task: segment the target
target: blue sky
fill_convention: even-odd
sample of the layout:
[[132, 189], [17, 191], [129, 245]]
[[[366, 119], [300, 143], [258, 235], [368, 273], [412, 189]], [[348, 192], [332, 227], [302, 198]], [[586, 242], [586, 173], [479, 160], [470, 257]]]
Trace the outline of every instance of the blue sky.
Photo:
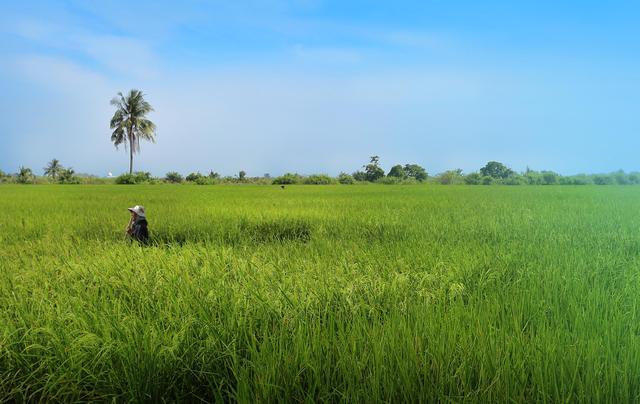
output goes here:
[[184, 172], [213, 170], [230, 175], [244, 169], [251, 175], [291, 171], [334, 174], [358, 169], [370, 155], [378, 154], [385, 169], [396, 163], [420, 163], [432, 174], [457, 167], [471, 173], [489, 160], [499, 160], [516, 169], [550, 169], [564, 174], [640, 169], [640, 6], [637, 2], [567, 1], [325, 1], [315, 0], [191, 1], [6, 1], [0, 6], [0, 169], [13, 173], [22, 164], [38, 172], [53, 157], [81, 172], [102, 175], [127, 171], [128, 155], [111, 144], [108, 123], [113, 111], [108, 102], [117, 92], [139, 87], [157, 110], [150, 116], [158, 125], [157, 144], [142, 143], [142, 154], [136, 157], [135, 168], [160, 175], [173, 170]]

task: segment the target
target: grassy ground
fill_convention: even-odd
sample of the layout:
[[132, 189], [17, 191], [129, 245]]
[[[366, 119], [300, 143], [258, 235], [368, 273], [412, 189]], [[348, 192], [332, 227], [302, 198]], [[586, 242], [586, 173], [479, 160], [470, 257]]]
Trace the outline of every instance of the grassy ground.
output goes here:
[[[0, 186], [0, 400], [91, 400], [146, 401], [173, 400], [306, 401], [579, 401], [623, 402], [640, 401], [640, 187], [463, 187], [375, 186], [207, 187], [183, 186], [14, 186]], [[146, 205], [154, 245], [144, 248], [123, 241], [122, 231], [128, 220], [127, 206]]]

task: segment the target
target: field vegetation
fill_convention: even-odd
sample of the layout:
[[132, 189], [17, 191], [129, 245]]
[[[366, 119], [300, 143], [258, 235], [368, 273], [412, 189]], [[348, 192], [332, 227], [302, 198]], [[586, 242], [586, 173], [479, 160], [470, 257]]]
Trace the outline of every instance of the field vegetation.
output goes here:
[[[389, 186], [250, 186], [190, 187], [178, 185], [101, 186], [9, 185], [0, 186], [0, 401], [176, 401], [307, 402], [320, 401], [391, 402], [452, 401], [627, 402], [640, 400], [640, 256], [638, 203], [640, 191], [637, 187], [448, 187], [425, 185]], [[122, 240], [128, 217], [127, 207], [142, 203], [147, 209], [153, 244], [145, 247]]]

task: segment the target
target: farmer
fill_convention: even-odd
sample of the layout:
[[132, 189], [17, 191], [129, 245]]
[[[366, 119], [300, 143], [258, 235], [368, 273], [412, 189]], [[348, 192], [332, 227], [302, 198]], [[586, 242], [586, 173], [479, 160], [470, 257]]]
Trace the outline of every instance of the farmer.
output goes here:
[[149, 235], [147, 225], [145, 210], [143, 206], [137, 205], [132, 208], [127, 208], [131, 213], [131, 218], [128, 225], [126, 229], [126, 234], [132, 238], [132, 239], [144, 244], [148, 243]]

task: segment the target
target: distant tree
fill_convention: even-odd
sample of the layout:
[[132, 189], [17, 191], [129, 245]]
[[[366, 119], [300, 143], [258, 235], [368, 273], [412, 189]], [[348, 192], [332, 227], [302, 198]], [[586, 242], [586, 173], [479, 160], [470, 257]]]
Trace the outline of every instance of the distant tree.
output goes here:
[[271, 177], [272, 176], [268, 173], [266, 173], [262, 176], [266, 179], [270, 179]]
[[140, 90], [132, 89], [125, 97], [120, 91], [117, 96], [111, 100], [111, 105], [115, 106], [116, 110], [110, 122], [110, 127], [113, 131], [111, 136], [111, 140], [117, 148], [120, 144], [124, 143], [130, 154], [129, 174], [133, 174], [133, 154], [140, 152], [140, 139], [155, 142], [155, 136], [156, 126], [153, 122], [146, 118], [147, 114], [153, 111], [153, 107], [144, 99], [144, 95]]
[[454, 170], [448, 170], [441, 173], [437, 176], [439, 183], [443, 185], [448, 185], [462, 182], [462, 169], [456, 169]]
[[61, 169], [59, 173], [58, 182], [62, 184], [75, 184], [80, 183], [80, 179], [75, 175], [75, 170], [74, 172], [73, 168], [70, 167], [65, 169]]
[[32, 183], [34, 179], [33, 171], [29, 168], [28, 168], [21, 166], [17, 175], [16, 180], [17, 182], [21, 184], [25, 184]]
[[593, 183], [597, 185], [610, 185], [614, 183], [614, 182], [613, 178], [609, 175], [603, 174], [597, 174], [592, 176]]
[[479, 173], [475, 172], [465, 175], [464, 180], [465, 184], [470, 185], [480, 185], [482, 181], [482, 177]]
[[362, 182], [367, 181], [367, 175], [365, 172], [361, 171], [357, 171], [352, 174], [352, 178], [356, 181]]
[[350, 175], [346, 173], [343, 172], [339, 174], [338, 178], [338, 182], [341, 184], [353, 184], [355, 180], [354, 180], [353, 176]]
[[216, 179], [220, 177], [219, 173], [215, 172], [212, 170], [211, 170], [208, 175], [208, 178], [212, 179]]
[[240, 181], [244, 181], [246, 177], [246, 172], [241, 170], [238, 175], [238, 177]]
[[283, 175], [278, 177], [277, 177], [272, 180], [272, 184], [280, 185], [297, 184], [301, 183], [303, 181], [303, 177], [296, 173], [287, 173]]
[[508, 177], [514, 174], [514, 172], [503, 164], [499, 162], [493, 161], [489, 161], [484, 167], [479, 170], [481, 175], [490, 177], [494, 179], [503, 179]]
[[366, 180], [370, 182], [374, 182], [381, 178], [385, 175], [384, 171], [379, 165], [379, 156], [370, 156], [370, 163], [363, 167], [365, 171], [366, 176]]
[[403, 166], [398, 164], [392, 167], [387, 175], [388, 177], [403, 178], [407, 177], [407, 175], [403, 167]]
[[558, 177], [559, 177], [557, 173], [550, 171], [544, 171], [540, 174], [542, 174], [542, 184], [545, 185], [553, 185], [557, 183], [558, 181]]
[[44, 169], [44, 172], [45, 176], [51, 177], [55, 182], [57, 178], [63, 168], [58, 159], [53, 158], [47, 165]]
[[183, 181], [183, 177], [177, 172], [168, 172], [165, 177], [165, 181], [166, 181], [170, 183], [180, 183]]
[[311, 175], [303, 179], [303, 183], [309, 185], [325, 185], [334, 184], [336, 180], [327, 175], [323, 174], [314, 174], [316, 175]]
[[202, 174], [199, 173], [201, 172], [193, 172], [189, 174], [188, 174], [185, 179], [188, 182], [193, 182], [197, 181], [201, 176], [202, 178]]
[[417, 164], [406, 164], [404, 167], [404, 171], [408, 177], [413, 178], [418, 181], [423, 182], [428, 178], [428, 174], [424, 168]]

